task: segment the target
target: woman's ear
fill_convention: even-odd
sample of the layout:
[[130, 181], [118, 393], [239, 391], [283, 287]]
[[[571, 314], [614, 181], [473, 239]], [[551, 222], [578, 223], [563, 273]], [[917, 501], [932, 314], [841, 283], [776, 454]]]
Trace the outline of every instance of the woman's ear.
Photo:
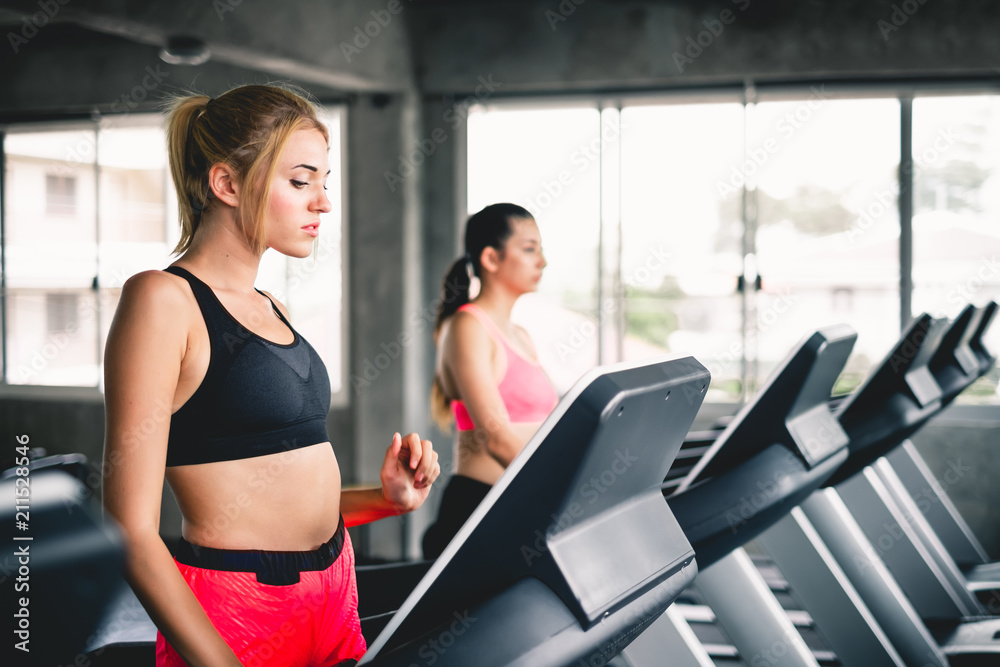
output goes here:
[[497, 271], [500, 261], [500, 256], [498, 250], [490, 246], [486, 246], [482, 251], [480, 257], [480, 265], [485, 272], [490, 273]]
[[235, 173], [231, 167], [223, 163], [216, 163], [210, 168], [209, 175], [209, 186], [213, 197], [234, 208], [238, 206], [240, 186]]

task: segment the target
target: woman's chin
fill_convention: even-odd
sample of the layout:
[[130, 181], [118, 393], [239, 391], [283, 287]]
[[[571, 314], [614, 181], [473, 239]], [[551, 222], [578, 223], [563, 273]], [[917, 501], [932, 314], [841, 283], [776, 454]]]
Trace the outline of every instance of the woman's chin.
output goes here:
[[270, 246], [270, 248], [281, 254], [292, 258], [303, 259], [312, 255], [313, 251], [313, 243], [311, 243], [307, 246], [298, 245], [278, 246]]

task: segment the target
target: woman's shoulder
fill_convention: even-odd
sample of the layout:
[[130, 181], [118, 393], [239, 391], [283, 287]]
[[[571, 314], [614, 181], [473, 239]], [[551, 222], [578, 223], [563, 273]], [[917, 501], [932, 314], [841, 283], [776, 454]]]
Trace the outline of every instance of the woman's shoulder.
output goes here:
[[186, 280], [179, 276], [161, 270], [147, 270], [133, 275], [125, 281], [122, 290], [118, 313], [131, 313], [141, 317], [162, 313], [171, 314], [176, 318], [177, 314], [191, 304], [194, 296]]
[[123, 286], [123, 291], [138, 293], [148, 297], [175, 298], [191, 293], [186, 280], [180, 276], [166, 271], [152, 269], [140, 272], [133, 275], [126, 280]]
[[[192, 293], [183, 279], [165, 272], [152, 270], [133, 275], [124, 284], [111, 326], [106, 354], [109, 359], [124, 359], [146, 358], [170, 358], [168, 351], [177, 349], [182, 356], [188, 344], [196, 304]], [[143, 368], [152, 367], [147, 364]]]
[[472, 349], [489, 349], [493, 344], [493, 337], [478, 313], [474, 313], [472, 309], [459, 309], [443, 323], [439, 337], [439, 344], [445, 352], [468, 351]]
[[133, 288], [150, 289], [166, 289], [170, 286], [178, 286], [188, 283], [184, 278], [176, 274], [164, 270], [152, 269], [148, 269], [134, 274], [125, 281], [125, 285]]
[[445, 326], [452, 331], [461, 332], [465, 335], [470, 335], [490, 337], [489, 323], [483, 318], [489, 318], [486, 314], [474, 304], [469, 303], [458, 310], [446, 321]]

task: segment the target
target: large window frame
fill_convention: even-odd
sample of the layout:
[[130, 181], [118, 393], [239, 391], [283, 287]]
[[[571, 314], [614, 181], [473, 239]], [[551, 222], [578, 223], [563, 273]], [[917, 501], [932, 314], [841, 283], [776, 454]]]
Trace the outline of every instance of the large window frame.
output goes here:
[[[744, 114], [756, 104], [774, 101], [803, 101], [819, 86], [825, 98], [833, 100], [892, 99], [899, 101], [899, 165], [912, 165], [913, 99], [924, 97], [995, 95], [1000, 93], [995, 86], [976, 81], [866, 84], [825, 82], [806, 82], [779, 85], [748, 82], [742, 87], [722, 87], [709, 90], [684, 90], [616, 94], [612, 96], [578, 95], [496, 98], [470, 109], [470, 114], [518, 109], [542, 109], [563, 106], [591, 108], [603, 114], [610, 110], [620, 114], [623, 108], [642, 105], [665, 105], [722, 102], [740, 102], [744, 107]], [[609, 298], [623, 300], [621, 262], [621, 191], [613, 176], [602, 179], [600, 225], [598, 244], [598, 304]], [[899, 272], [898, 293], [900, 329], [913, 317], [913, 199], [902, 195], [897, 201], [899, 217]], [[754, 195], [744, 185], [743, 228], [744, 255], [747, 262], [741, 276], [744, 330], [752, 313], [750, 308], [757, 276], [752, 265], [755, 241]], [[612, 363], [620, 360], [624, 327], [621, 307], [609, 309], [599, 308], [594, 317], [601, 340], [598, 345], [599, 363]], [[759, 378], [754, 377], [753, 363], [743, 355], [743, 389], [740, 400], [746, 400]], [[897, 179], [900, 194], [913, 193], [913, 170], [900, 168]], [[610, 155], [610, 161], [620, 161], [620, 155]], [[998, 405], [987, 405], [988, 410], [997, 411]], [[978, 406], [958, 406], [964, 411]], [[461, 202], [467, 193], [461, 193]]]
[[[83, 131], [92, 139], [90, 154], [74, 153], [61, 162], [92, 166], [96, 175], [101, 174], [98, 162], [102, 129], [139, 127], [162, 128], [164, 117], [159, 113], [136, 113], [35, 122], [18, 122], [0, 126], [0, 396], [72, 397], [81, 400], [103, 400], [103, 348], [114, 307], [101, 308], [102, 292], [119, 289], [120, 285], [101, 285], [101, 266], [98, 258], [95, 278], [90, 290], [95, 303], [90, 321], [80, 323], [97, 339], [98, 383], [51, 384], [7, 381], [13, 362], [9, 357], [11, 288], [8, 278], [8, 245], [10, 241], [8, 211], [9, 198], [15, 197], [7, 182], [8, 154], [5, 148], [8, 136], [36, 132]], [[330, 157], [333, 173], [327, 190], [339, 189], [339, 207], [331, 216], [339, 225], [339, 237], [324, 244], [318, 242], [313, 256], [304, 260], [291, 260], [277, 272], [285, 274], [277, 287], [270, 285], [267, 266], [275, 263], [265, 258], [257, 285], [283, 298], [293, 315], [293, 324], [296, 310], [295, 286], [309, 280], [318, 266], [331, 256], [338, 263], [340, 288], [339, 311], [329, 310], [324, 317], [337, 320], [334, 330], [327, 333], [326, 354], [335, 388], [332, 395], [331, 409], [343, 408], [349, 404], [348, 275], [348, 231], [347, 134], [348, 110], [344, 104], [327, 104], [325, 109], [330, 115], [332, 153]], [[167, 170], [164, 191], [165, 242], [168, 247], [164, 259], [164, 266], [177, 257], [169, 253], [179, 237], [174, 190]], [[100, 185], [95, 185], [93, 209], [83, 213], [94, 217], [93, 245], [99, 257], [101, 251], [101, 210], [104, 206]], [[53, 288], [56, 300], [65, 300], [62, 290]], [[79, 195], [80, 183], [76, 183], [77, 194], [75, 205], [80, 206]], [[47, 298], [46, 307], [59, 304]]]

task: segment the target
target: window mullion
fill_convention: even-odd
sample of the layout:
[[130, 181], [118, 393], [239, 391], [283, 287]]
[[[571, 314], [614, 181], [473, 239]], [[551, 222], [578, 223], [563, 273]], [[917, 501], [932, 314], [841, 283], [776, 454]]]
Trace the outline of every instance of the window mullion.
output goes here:
[[100, 296], [101, 248], [102, 239], [101, 234], [102, 225], [101, 210], [101, 173], [100, 162], [101, 142], [100, 123], [95, 120], [94, 127], [94, 236], [95, 240], [94, 249], [95, 254], [94, 275], [91, 287], [94, 299], [95, 357], [98, 370], [97, 384], [98, 388], [102, 385], [103, 369], [103, 356], [101, 352], [102, 316], [100, 305], [101, 301]]
[[7, 358], [7, 327], [6, 244], [6, 151], [5, 147], [6, 133], [0, 131], [0, 385], [6, 384], [8, 363]]
[[914, 173], [912, 155], [912, 97], [900, 98], [900, 167], [898, 171], [899, 187], [898, 203], [900, 226], [899, 249], [900, 297], [900, 324], [901, 330], [905, 329], [912, 316], [912, 305], [913, 283], [912, 275], [913, 263], [913, 193]]
[[[600, 126], [599, 172], [600, 184], [600, 216], [598, 246], [598, 282], [597, 287], [598, 355], [599, 363], [605, 364], [621, 361], [623, 357], [624, 325], [625, 306], [621, 272], [622, 261], [621, 256], [621, 145], [620, 134], [621, 110], [620, 105], [601, 107], [598, 119]], [[605, 128], [615, 128], [614, 132], [605, 132]]]

